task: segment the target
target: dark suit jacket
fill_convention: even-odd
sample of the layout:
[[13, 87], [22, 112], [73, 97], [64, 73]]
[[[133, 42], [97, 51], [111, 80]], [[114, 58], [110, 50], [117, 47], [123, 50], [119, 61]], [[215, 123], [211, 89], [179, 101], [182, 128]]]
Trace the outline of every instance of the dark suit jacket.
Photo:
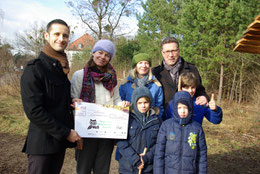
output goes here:
[[[165, 69], [163, 63], [162, 64], [158, 66], [153, 68], [152, 71], [153, 75], [159, 80], [162, 85], [164, 93], [164, 106], [166, 109], [166, 107], [171, 99], [172, 100], [174, 95], [178, 90], [177, 84], [174, 82], [173, 81], [171, 76], [168, 70]], [[193, 72], [196, 77], [198, 80], [198, 87], [197, 85], [195, 96], [206, 96], [209, 102], [209, 98], [205, 91], [205, 89], [202, 85], [201, 78], [199, 73], [196, 67], [192, 64], [187, 62], [181, 57], [178, 57], [182, 59], [182, 64], [179, 73], [180, 74], [186, 71], [188, 71]]]
[[59, 152], [63, 150], [67, 147], [74, 146], [74, 144], [67, 141], [66, 138], [70, 133], [70, 129], [73, 129], [74, 123], [72, 109], [70, 105], [72, 101], [70, 95], [70, 83], [67, 77], [63, 72], [61, 65], [57, 60], [52, 58], [41, 52], [38, 58], [29, 62], [26, 67], [20, 81], [22, 101], [25, 113], [30, 121], [28, 133], [24, 147], [22, 151], [28, 154], [40, 155], [43, 154], [51, 154]]

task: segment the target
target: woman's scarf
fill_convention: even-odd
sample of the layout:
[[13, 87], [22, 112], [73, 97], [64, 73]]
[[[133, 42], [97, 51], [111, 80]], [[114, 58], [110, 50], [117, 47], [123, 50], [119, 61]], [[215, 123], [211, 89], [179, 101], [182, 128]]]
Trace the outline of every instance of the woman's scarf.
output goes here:
[[117, 84], [117, 80], [116, 73], [114, 69], [110, 63], [109, 62], [107, 72], [102, 73], [93, 67], [88, 67], [87, 65], [84, 69], [84, 75], [83, 80], [82, 89], [80, 97], [83, 101], [88, 102], [95, 103], [95, 82], [101, 82], [106, 89], [110, 92], [110, 95], [112, 98], [113, 94], [113, 90], [114, 88]]
[[149, 75], [148, 74], [142, 77], [143, 78], [138, 78], [137, 73], [135, 76], [134, 82], [137, 88], [138, 87], [144, 86], [149, 83], [149, 79], [148, 81], [149, 78]]
[[69, 65], [69, 63], [65, 52], [63, 51], [59, 52], [53, 49], [47, 41], [46, 42], [43, 48], [42, 52], [43, 52], [50, 57], [55, 59], [59, 61], [62, 66], [64, 74], [68, 74], [70, 70]]

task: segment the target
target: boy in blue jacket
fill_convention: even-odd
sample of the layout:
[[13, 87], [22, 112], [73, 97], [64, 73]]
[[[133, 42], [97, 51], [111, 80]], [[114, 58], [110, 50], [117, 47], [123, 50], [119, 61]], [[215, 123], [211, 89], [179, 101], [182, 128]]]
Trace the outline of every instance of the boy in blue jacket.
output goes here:
[[[126, 140], [118, 140], [117, 145], [118, 150], [119, 154], [119, 174], [137, 174], [139, 170], [146, 174], [153, 174], [153, 162], [155, 147], [157, 136], [161, 122], [158, 116], [159, 112], [158, 108], [151, 108], [151, 105], [153, 98], [148, 88], [144, 87], [137, 87], [133, 92], [131, 102], [132, 100], [132, 107], [130, 111], [128, 137]], [[146, 154], [144, 151], [145, 147], [147, 149]]]
[[168, 105], [172, 113], [173, 117], [163, 122], [161, 126], [160, 130], [158, 134], [154, 158], [154, 174], [202, 174], [207, 173], [207, 149], [204, 132], [201, 125], [199, 123], [192, 120], [193, 112], [193, 102], [191, 97], [189, 93], [185, 91], [180, 91], [175, 94], [172, 101], [170, 106]]
[[[194, 96], [196, 92], [196, 88], [198, 83], [196, 78], [194, 74], [191, 72], [185, 72], [181, 74], [179, 78], [179, 82], [180, 90], [189, 92], [193, 100], [193, 107], [194, 105], [193, 114], [193, 120], [198, 122], [198, 123], [202, 124], [204, 116], [206, 117], [208, 121], [214, 124], [219, 124], [222, 120], [223, 115], [222, 110], [219, 106], [217, 106], [215, 101], [214, 99], [214, 95], [213, 93], [210, 102], [209, 100], [208, 106], [204, 105], [198, 105], [196, 102], [196, 97]], [[166, 111], [166, 119], [173, 117], [172, 112]], [[172, 102], [174, 101], [170, 101], [168, 106], [172, 105]], [[165, 109], [168, 110], [169, 108]]]

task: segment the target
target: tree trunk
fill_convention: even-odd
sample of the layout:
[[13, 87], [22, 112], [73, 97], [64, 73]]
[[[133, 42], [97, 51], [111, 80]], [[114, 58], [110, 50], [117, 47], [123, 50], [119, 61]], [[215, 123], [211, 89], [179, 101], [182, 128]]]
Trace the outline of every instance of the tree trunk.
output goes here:
[[240, 75], [239, 90], [239, 98], [238, 103], [240, 104], [242, 100], [243, 95], [242, 91], [243, 81], [243, 74], [244, 64], [244, 60], [242, 57], [242, 61], [240, 71]]
[[221, 62], [221, 69], [220, 76], [219, 89], [217, 101], [217, 103], [220, 103], [222, 95], [223, 86], [223, 82], [224, 68], [224, 64], [225, 63]]
[[235, 71], [233, 79], [232, 86], [230, 92], [229, 102], [230, 101], [232, 101], [234, 96], [234, 91], [236, 79], [237, 71]]

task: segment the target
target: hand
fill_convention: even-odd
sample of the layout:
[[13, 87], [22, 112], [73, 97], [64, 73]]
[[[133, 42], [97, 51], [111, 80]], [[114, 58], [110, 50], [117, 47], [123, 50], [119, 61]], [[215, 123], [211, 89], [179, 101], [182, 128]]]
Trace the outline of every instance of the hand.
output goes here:
[[144, 151], [143, 153], [139, 154], [140, 158], [141, 157], [145, 155]]
[[81, 137], [81, 139], [77, 141], [77, 148], [78, 150], [82, 150], [83, 148], [83, 139]]
[[137, 167], [139, 169], [137, 170], [142, 170], [144, 167], [144, 163], [140, 163], [142, 164]]
[[204, 96], [198, 96], [196, 99], [195, 103], [198, 105], [208, 105], [208, 102], [206, 97]]
[[67, 140], [74, 143], [75, 142], [80, 140], [81, 138], [75, 130], [71, 129], [69, 136], [66, 138]]
[[122, 107], [124, 108], [130, 106], [130, 102], [128, 101], [122, 101]]
[[209, 108], [214, 111], [217, 109], [216, 103], [214, 99], [214, 94], [212, 94], [211, 97], [209, 104]]
[[72, 106], [75, 110], [75, 103], [77, 102], [79, 105], [82, 101], [82, 99], [76, 98], [75, 97], [72, 101], [71, 108]]

